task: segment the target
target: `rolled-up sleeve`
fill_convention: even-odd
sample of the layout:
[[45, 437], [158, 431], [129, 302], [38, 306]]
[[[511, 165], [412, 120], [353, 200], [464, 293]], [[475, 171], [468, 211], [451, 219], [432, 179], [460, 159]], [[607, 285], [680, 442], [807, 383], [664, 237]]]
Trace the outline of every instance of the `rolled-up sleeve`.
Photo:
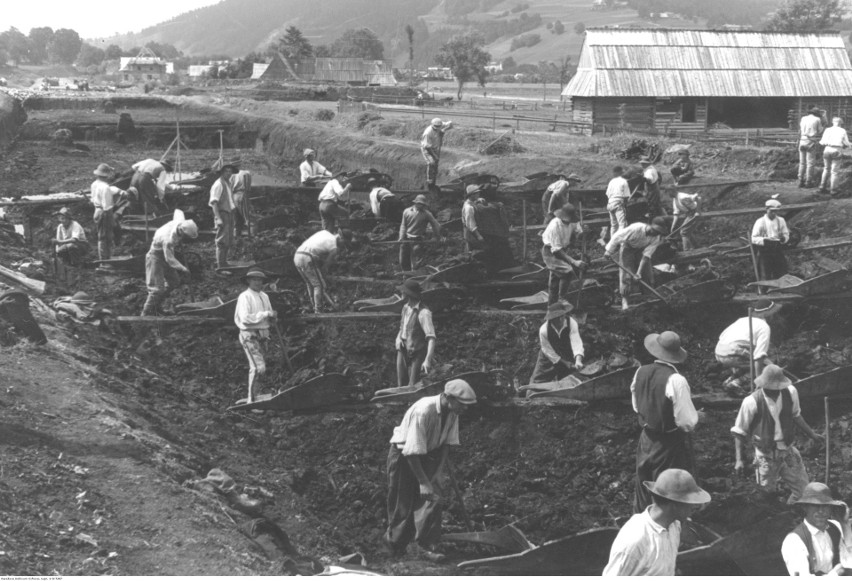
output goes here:
[[760, 217], [755, 223], [752, 232], [752, 244], [759, 245], [764, 245], [764, 240], [766, 236], [766, 232], [763, 225], [764, 219]]
[[427, 339], [435, 339], [436, 336], [433, 324], [431, 311], [427, 309], [420, 309], [418, 315], [418, 319], [421, 327]]
[[694, 430], [698, 422], [698, 416], [691, 399], [691, 392], [690, 387], [686, 379], [681, 375], [676, 373], [671, 375], [666, 384], [666, 396], [673, 401], [673, 411], [675, 423], [682, 431], [690, 432]]
[[765, 324], [753, 329], [753, 337], [754, 345], [753, 356], [754, 360], [758, 360], [768, 355], [769, 345], [770, 345], [771, 331], [770, 327], [764, 323]]
[[570, 330], [570, 341], [573, 354], [575, 357], [579, 355], [584, 357], [584, 346], [579, 331], [579, 326], [576, 320], [572, 318], [569, 318]]
[[418, 413], [410, 417], [405, 434], [405, 440], [401, 452], [404, 456], [424, 455], [429, 452], [428, 447], [427, 435], [430, 431], [438, 429], [430, 420], [430, 416]]
[[730, 431], [735, 434], [747, 438], [750, 434], [751, 425], [755, 417], [757, 408], [756, 403], [753, 397], [749, 396], [743, 400], [734, 425]]

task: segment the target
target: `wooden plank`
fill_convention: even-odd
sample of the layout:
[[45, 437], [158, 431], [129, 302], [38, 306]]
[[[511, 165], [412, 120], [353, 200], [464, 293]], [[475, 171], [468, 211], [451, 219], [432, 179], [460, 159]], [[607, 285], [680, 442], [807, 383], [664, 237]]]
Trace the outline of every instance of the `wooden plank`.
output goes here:
[[89, 196], [78, 196], [80, 197], [59, 198], [55, 198], [40, 200], [14, 200], [10, 201], [6, 200], [0, 200], [0, 207], [29, 206], [62, 205], [76, 204], [82, 202], [89, 202]]
[[155, 326], [171, 324], [209, 323], [222, 324], [222, 319], [216, 318], [192, 316], [181, 316], [157, 316], [153, 317], [133, 316], [120, 316], [116, 317], [116, 321], [133, 325], [144, 326]]
[[46, 284], [42, 281], [31, 279], [22, 273], [14, 271], [0, 265], [0, 275], [12, 283], [16, 286], [21, 288], [26, 291], [32, 292], [38, 295], [42, 295], [44, 293]]

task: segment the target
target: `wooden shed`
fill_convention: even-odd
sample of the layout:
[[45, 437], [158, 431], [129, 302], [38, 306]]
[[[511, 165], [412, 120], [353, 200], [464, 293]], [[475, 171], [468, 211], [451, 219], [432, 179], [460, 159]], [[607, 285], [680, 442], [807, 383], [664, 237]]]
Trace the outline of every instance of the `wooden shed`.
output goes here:
[[627, 127], [664, 133], [668, 131], [702, 131], [715, 126], [737, 128], [787, 128], [813, 105], [826, 109], [828, 117], [835, 115], [847, 118], [852, 114], [852, 65], [839, 33], [774, 33], [770, 32], [599, 28], [587, 29], [576, 73], [561, 94], [570, 99], [574, 122], [588, 123], [590, 133], [609, 128]]

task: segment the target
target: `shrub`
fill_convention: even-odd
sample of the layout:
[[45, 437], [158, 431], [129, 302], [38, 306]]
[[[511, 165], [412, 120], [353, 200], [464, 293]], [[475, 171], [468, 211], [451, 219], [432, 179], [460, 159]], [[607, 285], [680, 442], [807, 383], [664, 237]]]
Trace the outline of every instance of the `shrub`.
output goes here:
[[316, 111], [314, 115], [315, 119], [319, 121], [329, 121], [333, 120], [335, 116], [335, 112], [329, 109], [321, 109]]

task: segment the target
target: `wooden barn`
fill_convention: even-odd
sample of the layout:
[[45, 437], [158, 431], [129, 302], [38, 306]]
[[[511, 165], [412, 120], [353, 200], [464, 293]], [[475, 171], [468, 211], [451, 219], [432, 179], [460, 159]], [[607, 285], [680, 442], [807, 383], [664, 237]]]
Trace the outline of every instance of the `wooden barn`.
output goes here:
[[587, 124], [589, 133], [611, 128], [627, 127], [664, 133], [670, 131], [702, 131], [713, 128], [785, 128], [798, 125], [798, 119], [814, 104], [826, 110], [828, 116], [852, 117], [852, 65], [839, 33], [776, 33], [740, 31], [617, 29], [587, 29], [576, 73], [562, 93], [570, 102], [574, 122]]

